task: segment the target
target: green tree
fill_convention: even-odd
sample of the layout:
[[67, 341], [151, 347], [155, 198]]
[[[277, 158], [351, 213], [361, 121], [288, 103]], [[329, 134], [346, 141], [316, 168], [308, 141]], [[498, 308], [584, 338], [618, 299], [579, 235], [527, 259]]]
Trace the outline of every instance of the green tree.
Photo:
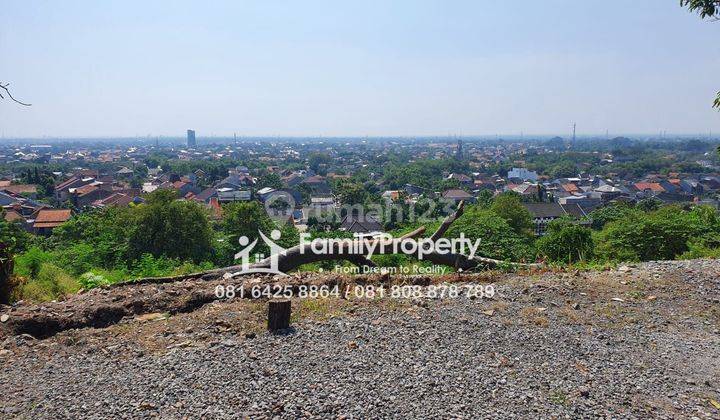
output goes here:
[[702, 19], [707, 18], [720, 18], [720, 0], [680, 0], [680, 5], [683, 7], [687, 7], [689, 11], [698, 13]]
[[227, 240], [226, 246], [235, 252], [247, 245], [241, 245], [240, 238], [247, 237], [247, 243], [252, 243], [257, 239], [257, 243], [253, 249], [253, 254], [261, 254], [266, 257], [270, 255], [270, 249], [260, 237], [259, 232], [270, 238], [273, 230], [279, 230], [281, 235], [275, 243], [286, 249], [299, 243], [299, 234], [296, 228], [290, 224], [285, 223], [278, 225], [270, 218], [259, 202], [237, 202], [228, 204], [223, 207], [223, 219], [221, 223], [221, 230]]
[[237, 243], [238, 239], [242, 236], [250, 238], [258, 238], [258, 231], [268, 234], [274, 228], [274, 224], [260, 203], [255, 201], [250, 202], [236, 202], [227, 204], [223, 206], [223, 217], [221, 227], [224, 232], [229, 235], [232, 242]]
[[476, 255], [504, 260], [523, 261], [534, 260], [534, 251], [530, 245], [528, 237], [517, 233], [504, 219], [492, 211], [483, 209], [478, 206], [468, 206], [464, 213], [448, 230], [445, 236], [449, 238], [458, 238], [461, 234], [472, 241], [479, 240], [479, 247]]
[[638, 208], [623, 202], [619, 202], [614, 204], [597, 209], [590, 213], [589, 217], [592, 222], [591, 226], [594, 229], [601, 230], [607, 223], [629, 217], [640, 212]]
[[561, 178], [572, 177], [577, 175], [577, 168], [575, 164], [571, 162], [567, 161], [563, 161], [552, 167], [550, 171], [550, 175], [554, 178]]
[[496, 196], [490, 207], [490, 210], [504, 219], [517, 234], [525, 235], [529, 233], [532, 226], [532, 215], [522, 203], [521, 197], [517, 193], [511, 192], [506, 192]]
[[259, 189], [267, 187], [275, 189], [282, 189], [283, 185], [282, 181], [280, 177], [277, 173], [270, 172], [260, 178], [258, 182], [257, 187]]
[[[267, 237], [275, 227], [274, 223], [260, 203], [253, 201], [251, 202], [241, 202], [229, 203], [223, 207], [223, 218], [221, 224], [221, 228], [223, 232], [227, 236], [229, 245], [236, 249], [240, 248], [239, 241], [242, 236], [248, 238], [250, 243], [260, 238], [259, 233], [261, 230]], [[253, 252], [261, 254], [269, 255], [269, 249], [262, 240], [259, 240]]]
[[9, 222], [4, 219], [5, 213], [3, 210], [0, 214], [0, 303], [6, 304], [10, 302], [10, 297], [13, 287], [12, 277], [14, 265], [14, 257], [16, 253], [25, 249], [29, 241], [28, 235], [17, 222]]
[[25, 251], [29, 246], [32, 241], [31, 235], [27, 233], [19, 222], [10, 222], [5, 220], [5, 211], [0, 211], [0, 244], [3, 244], [3, 248], [12, 254]]
[[138, 259], [144, 254], [151, 254], [156, 257], [162, 256], [167, 258], [193, 261], [197, 263], [204, 261], [212, 255], [212, 243], [213, 235], [207, 211], [203, 206], [195, 202], [176, 200], [176, 193], [172, 190], [158, 190], [148, 195], [145, 203], [137, 206], [134, 212], [135, 225], [130, 234], [129, 241], [129, 250], [131, 259]]
[[657, 210], [662, 206], [663, 202], [657, 198], [651, 197], [652, 198], [647, 198], [639, 201], [636, 205], [638, 209], [645, 212], [649, 212]]
[[549, 261], [564, 263], [572, 263], [589, 260], [592, 256], [594, 248], [594, 243], [592, 237], [592, 231], [568, 219], [560, 218], [549, 223], [546, 234], [537, 240], [536, 245], [539, 254]]
[[323, 174], [324, 172], [323, 167], [331, 162], [332, 160], [330, 156], [324, 153], [312, 153], [308, 158], [308, 164], [310, 168], [315, 172], [319, 174]]
[[489, 208], [491, 205], [493, 201], [494, 195], [492, 191], [487, 189], [483, 189], [478, 195], [477, 197], [477, 201], [478, 205], [484, 208]]
[[[99, 261], [97, 266], [109, 269], [126, 266], [129, 258], [128, 238], [136, 222], [132, 214], [133, 208], [110, 207], [102, 210], [84, 212], [75, 216], [62, 225], [54, 229], [49, 241], [51, 248], [62, 251], [68, 250], [77, 246], [91, 246], [92, 253], [83, 255], [91, 256]], [[82, 249], [71, 250], [70, 255], [78, 256], [82, 254]]]
[[366, 189], [362, 184], [355, 182], [344, 180], [345, 181], [338, 182], [335, 189], [335, 192], [343, 205], [360, 205], [364, 204], [368, 197], [368, 193]]

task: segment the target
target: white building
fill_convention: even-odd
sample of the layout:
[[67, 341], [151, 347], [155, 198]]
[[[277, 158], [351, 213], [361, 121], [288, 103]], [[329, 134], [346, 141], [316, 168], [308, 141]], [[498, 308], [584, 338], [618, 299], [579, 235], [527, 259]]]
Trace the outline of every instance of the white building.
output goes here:
[[531, 171], [524, 168], [514, 168], [508, 172], [508, 178], [516, 178], [521, 179], [525, 181], [527, 180], [532, 181], [537, 181], [539, 175], [535, 171]]

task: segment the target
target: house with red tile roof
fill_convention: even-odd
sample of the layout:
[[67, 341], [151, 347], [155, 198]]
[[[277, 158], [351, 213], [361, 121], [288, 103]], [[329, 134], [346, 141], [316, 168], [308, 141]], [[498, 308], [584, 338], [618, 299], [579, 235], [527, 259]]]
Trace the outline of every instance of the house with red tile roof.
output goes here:
[[639, 192], [650, 192], [654, 194], [658, 194], [666, 191], [661, 185], [660, 183], [652, 182], [638, 182], [632, 186]]
[[34, 198], [37, 193], [37, 186], [32, 184], [13, 184], [15, 185], [2, 186], [0, 189], [11, 194], [28, 196]]
[[572, 183], [568, 183], [564, 184], [561, 184], [562, 189], [567, 192], [570, 193], [575, 193], [580, 192], [580, 190], [576, 184]]
[[70, 209], [42, 209], [38, 211], [33, 223], [33, 230], [37, 233], [43, 235], [49, 235], [53, 229], [61, 225], [70, 219], [72, 214]]

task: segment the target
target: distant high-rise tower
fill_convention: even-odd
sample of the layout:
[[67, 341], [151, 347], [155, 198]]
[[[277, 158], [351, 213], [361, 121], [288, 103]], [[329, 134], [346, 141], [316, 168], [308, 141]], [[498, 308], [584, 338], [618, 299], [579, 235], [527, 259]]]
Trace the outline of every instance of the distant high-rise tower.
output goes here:
[[458, 139], [457, 146], [456, 154], [456, 158], [459, 160], [462, 160], [463, 158], [463, 148], [462, 139]]
[[188, 129], [187, 132], [187, 146], [190, 148], [195, 148], [196, 146], [196, 142], [195, 131], [193, 130]]

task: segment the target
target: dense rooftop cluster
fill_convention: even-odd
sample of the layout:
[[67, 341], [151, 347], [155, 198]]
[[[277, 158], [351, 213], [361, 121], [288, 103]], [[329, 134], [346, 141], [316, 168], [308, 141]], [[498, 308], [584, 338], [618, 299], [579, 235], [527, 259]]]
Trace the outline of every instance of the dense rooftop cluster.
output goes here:
[[10, 145], [0, 149], [0, 201], [7, 221], [20, 221], [31, 233], [46, 234], [76, 213], [114, 206], [127, 206], [142, 203], [146, 194], [162, 188], [176, 191], [178, 199], [202, 203], [219, 219], [224, 203], [257, 200], [273, 208], [273, 212], [302, 230], [320, 215], [339, 213], [345, 229], [363, 232], [383, 229], [384, 220], [376, 215], [359, 220], [340, 211], [343, 206], [395, 203], [414, 204], [422, 200], [475, 202], [508, 190], [519, 194], [534, 217], [538, 234], [542, 234], [547, 221], [566, 215], [580, 219], [607, 203], [652, 200], [667, 203], [699, 202], [716, 206], [720, 183], [718, 160], [712, 142], [694, 139], [594, 139], [572, 142], [557, 137], [549, 139], [514, 141], [463, 138], [390, 139], [248, 139], [230, 141], [206, 140], [193, 148], [157, 141], [88, 142]]

